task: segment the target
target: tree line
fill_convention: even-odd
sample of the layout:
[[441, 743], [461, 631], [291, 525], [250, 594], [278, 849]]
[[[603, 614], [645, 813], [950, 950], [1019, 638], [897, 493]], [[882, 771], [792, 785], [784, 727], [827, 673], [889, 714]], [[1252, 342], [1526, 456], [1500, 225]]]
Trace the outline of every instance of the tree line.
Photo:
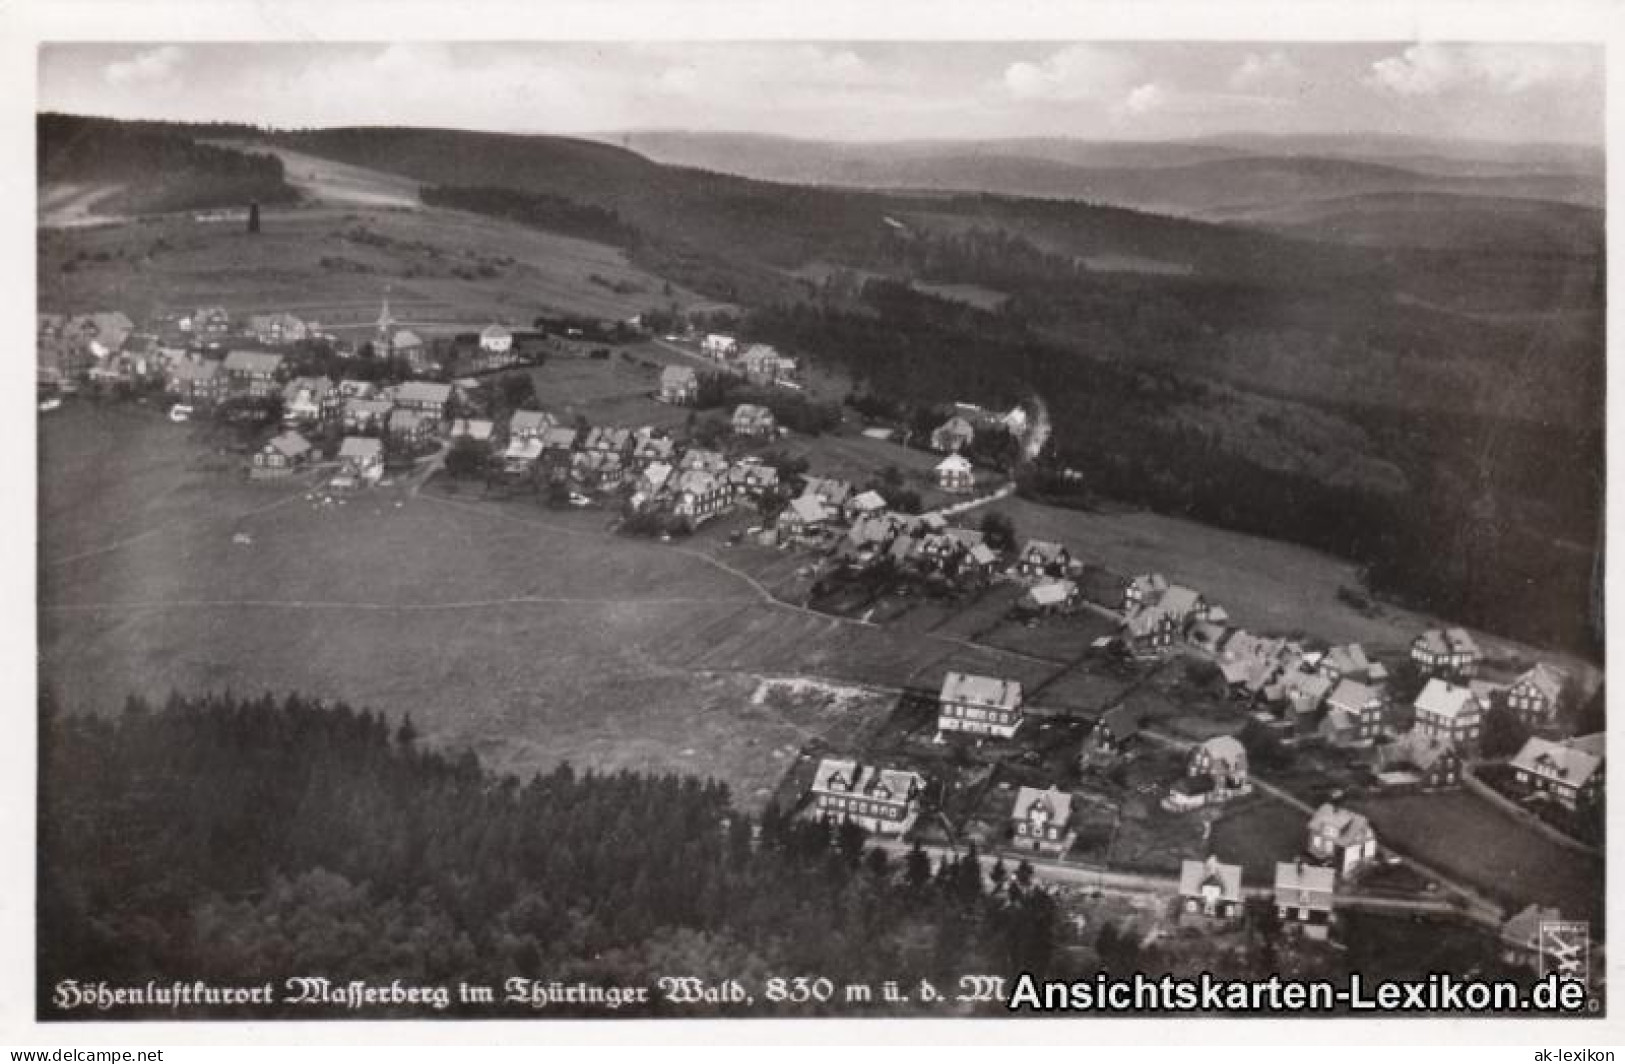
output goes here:
[[499, 983], [512, 976], [643, 985], [659, 974], [680, 973], [715, 979], [815, 974], [841, 981], [901, 980], [1049, 969], [1056, 922], [1054, 901], [1021, 869], [983, 876], [973, 853], [935, 863], [919, 850], [892, 858], [854, 826], [788, 815], [775, 807], [754, 818], [737, 810], [724, 784], [681, 775], [579, 771], [565, 764], [525, 780], [492, 773], [473, 756], [426, 749], [408, 718], [393, 727], [381, 713], [303, 697], [173, 696], [159, 707], [132, 697], [116, 720], [67, 712], [47, 694], [41, 703], [38, 980], [42, 1013], [57, 980], [256, 982], [311, 974], [341, 980]]

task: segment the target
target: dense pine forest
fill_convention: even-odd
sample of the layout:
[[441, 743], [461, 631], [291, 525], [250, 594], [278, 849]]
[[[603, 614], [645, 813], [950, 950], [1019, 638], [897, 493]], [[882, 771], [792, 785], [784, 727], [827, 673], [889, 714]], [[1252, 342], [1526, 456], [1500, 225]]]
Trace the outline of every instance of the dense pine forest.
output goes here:
[[[735, 811], [725, 786], [688, 777], [578, 772], [566, 766], [525, 781], [491, 774], [473, 757], [421, 749], [409, 720], [393, 729], [379, 713], [299, 697], [245, 699], [223, 695], [172, 699], [160, 708], [132, 699], [118, 720], [79, 715], [42, 701], [39, 824], [39, 1009], [50, 1019], [52, 989], [59, 980], [275, 982], [298, 976], [453, 985], [461, 981], [499, 986], [512, 977], [648, 986], [661, 974], [760, 982], [771, 977], [821, 976], [841, 982], [935, 978], [1050, 970], [1056, 920], [1054, 904], [1022, 868], [1004, 871], [995, 890], [968, 857], [935, 865], [919, 850], [895, 860], [868, 846], [860, 829], [771, 813], [756, 822]], [[840, 1011], [838, 1003], [769, 1004], [758, 998], [750, 1013]], [[499, 1000], [467, 1008], [467, 1015], [535, 1015]], [[645, 1014], [692, 1015], [708, 1006], [669, 1007], [653, 996]], [[547, 1014], [607, 1015], [591, 1006], [550, 1007]], [[292, 1015], [286, 1005], [239, 1015]], [[337, 1008], [298, 1016], [356, 1015]]]
[[121, 190], [102, 203], [102, 209], [112, 211], [165, 211], [246, 206], [249, 202], [284, 203], [298, 199], [297, 191], [286, 182], [282, 161], [271, 154], [239, 151], [205, 142], [202, 136], [240, 136], [249, 131], [244, 127], [228, 125], [200, 127], [161, 123], [133, 123], [46, 113], [37, 119], [38, 182], [104, 182], [121, 184]]
[[[1032, 325], [1033, 313], [983, 310], [923, 294], [900, 282], [870, 279], [842, 292], [833, 281], [820, 301], [764, 308], [750, 319], [751, 336], [798, 351], [814, 351], [851, 374], [863, 393], [926, 406], [972, 397], [996, 407], [1043, 395], [1059, 430], [1049, 465], [1077, 469], [1091, 495], [1327, 551], [1360, 564], [1369, 591], [1399, 603], [1532, 642], [1595, 655], [1599, 645], [1590, 607], [1594, 558], [1588, 549], [1559, 549], [1554, 541], [1590, 543], [1599, 523], [1603, 456], [1601, 428], [1499, 419], [1458, 410], [1417, 417], [1339, 396], [1322, 404], [1358, 423], [1406, 475], [1405, 488], [1393, 492], [1270, 467], [1220, 445], [1211, 431], [1167, 416], [1179, 405], [1212, 406], [1219, 386], [1166, 365], [1134, 364], [1117, 351], [1181, 341], [1181, 317], [1152, 302], [1117, 318], [1102, 311], [1075, 345], [1062, 344]], [[1041, 488], [1047, 473], [1041, 466], [1024, 477], [1030, 496], [1059, 502]], [[1016, 263], [1030, 255], [1017, 243]]]

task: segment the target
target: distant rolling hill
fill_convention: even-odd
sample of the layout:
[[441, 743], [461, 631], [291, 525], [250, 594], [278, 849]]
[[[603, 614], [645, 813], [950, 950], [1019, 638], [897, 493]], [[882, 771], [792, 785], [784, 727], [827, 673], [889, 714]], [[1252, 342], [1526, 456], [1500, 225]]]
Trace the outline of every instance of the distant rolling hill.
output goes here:
[[1528, 147], [1371, 136], [1289, 137], [1238, 136], [1198, 142], [1139, 143], [1026, 139], [962, 142], [835, 143], [741, 134], [637, 133], [603, 137], [657, 161], [768, 180], [887, 190], [978, 191], [1009, 195], [1075, 199], [1199, 218], [1223, 216], [1278, 203], [1388, 192], [1423, 192], [1547, 200], [1598, 207], [1604, 198], [1602, 160], [1594, 150], [1562, 145]]
[[1299, 202], [1290, 201], [1271, 207], [1240, 210], [1225, 219], [1264, 227], [1290, 236], [1376, 248], [1511, 250], [1527, 254], [1600, 256], [1604, 248], [1604, 212], [1587, 207], [1539, 200], [1417, 192], [1386, 192]]

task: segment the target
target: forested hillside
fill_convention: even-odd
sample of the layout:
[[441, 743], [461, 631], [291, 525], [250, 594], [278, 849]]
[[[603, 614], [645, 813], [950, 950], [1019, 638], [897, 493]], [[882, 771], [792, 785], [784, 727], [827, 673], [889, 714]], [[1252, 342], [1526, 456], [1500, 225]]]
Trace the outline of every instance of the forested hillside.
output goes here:
[[277, 203], [297, 200], [297, 192], [285, 181], [282, 163], [272, 155], [236, 151], [202, 142], [206, 136], [240, 135], [247, 130], [234, 126], [202, 127], [163, 123], [132, 123], [48, 113], [37, 118], [38, 153], [37, 176], [39, 183], [103, 183], [124, 186], [102, 208], [119, 212], [153, 212], [220, 207], [245, 207], [249, 202]]
[[[133, 700], [118, 720], [70, 714], [46, 700], [41, 715], [39, 980], [42, 1016], [57, 980], [271, 982], [302, 976], [454, 985], [461, 980], [496, 985], [513, 976], [647, 986], [655, 975], [677, 973], [718, 980], [815, 973], [835, 980], [882, 981], [1049, 968], [1055, 916], [1050, 898], [1010, 869], [1009, 888], [992, 895], [968, 859], [933, 868], [922, 853], [896, 862], [866, 848], [862, 831], [769, 814], [757, 824], [734, 810], [725, 786], [688, 777], [579, 773], [566, 766], [526, 781], [492, 775], [470, 754], [455, 756], [419, 749], [409, 722], [391, 730], [382, 714], [298, 697], [219, 697], [172, 698], [162, 709]], [[498, 1003], [449, 1014], [534, 1015], [527, 1007]], [[603, 1015], [589, 1006], [552, 1006], [548, 1015]], [[388, 1015], [284, 1008], [272, 1015]], [[754, 1012], [794, 1013], [799, 1007], [758, 1001]], [[670, 1012], [658, 1004], [618, 1016]]]

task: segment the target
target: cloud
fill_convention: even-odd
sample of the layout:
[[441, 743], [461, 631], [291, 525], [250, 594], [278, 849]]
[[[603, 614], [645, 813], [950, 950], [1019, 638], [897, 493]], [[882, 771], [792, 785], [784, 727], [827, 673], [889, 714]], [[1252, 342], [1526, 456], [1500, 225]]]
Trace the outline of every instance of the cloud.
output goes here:
[[139, 53], [130, 59], [111, 63], [104, 70], [104, 78], [110, 85], [120, 88], [159, 87], [176, 87], [180, 79], [180, 70], [187, 58], [185, 50], [176, 45], [167, 45]]
[[1596, 54], [1588, 48], [1491, 44], [1453, 45], [1431, 44], [1413, 45], [1400, 54], [1373, 62], [1366, 82], [1379, 90], [1402, 96], [1434, 96], [1453, 91], [1477, 89], [1513, 95], [1544, 87], [1581, 84], [1596, 75]]
[[1154, 81], [1136, 87], [1129, 92], [1120, 105], [1122, 111], [1131, 116], [1143, 115], [1160, 109], [1168, 103], [1169, 93]]
[[1017, 100], [1079, 101], [1108, 99], [1121, 94], [1130, 84], [1138, 70], [1138, 63], [1126, 55], [1093, 45], [1072, 45], [1037, 63], [1024, 61], [1013, 63], [1004, 72], [1003, 81], [1006, 91]]
[[1230, 74], [1227, 80], [1230, 88], [1243, 92], [1285, 88], [1297, 85], [1303, 78], [1303, 72], [1284, 51], [1276, 50], [1265, 54], [1249, 53]]

